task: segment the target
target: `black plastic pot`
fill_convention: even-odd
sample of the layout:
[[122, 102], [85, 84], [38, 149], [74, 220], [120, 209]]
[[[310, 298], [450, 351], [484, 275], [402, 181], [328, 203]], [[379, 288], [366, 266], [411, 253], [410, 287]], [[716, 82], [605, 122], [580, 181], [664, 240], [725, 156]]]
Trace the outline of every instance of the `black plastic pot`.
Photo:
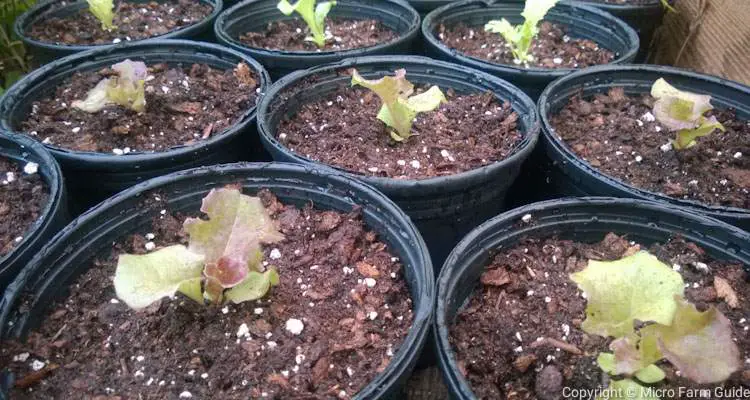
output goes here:
[[218, 17], [214, 28], [216, 37], [220, 43], [251, 55], [264, 65], [274, 80], [296, 70], [304, 69], [353, 57], [384, 54], [408, 54], [419, 32], [420, 20], [419, 14], [404, 0], [339, 0], [328, 16], [332, 17], [355, 19], [375, 19], [398, 34], [398, 38], [393, 41], [369, 47], [338, 51], [283, 51], [249, 47], [238, 40], [239, 36], [249, 31], [259, 31], [265, 28], [268, 23], [274, 21], [295, 19], [295, 16], [286, 16], [277, 9], [278, 0], [246, 0], [225, 11]]
[[341, 87], [350, 85], [350, 75], [340, 73], [355, 67], [366, 78], [391, 74], [397, 69], [406, 68], [409, 80], [416, 84], [432, 84], [461, 93], [493, 92], [501, 101], [508, 101], [519, 115], [519, 128], [525, 136], [513, 153], [503, 160], [487, 166], [455, 175], [421, 180], [406, 180], [366, 176], [345, 172], [350, 176], [375, 186], [400, 206], [419, 228], [429, 248], [434, 266], [439, 266], [455, 243], [466, 233], [482, 222], [502, 211], [508, 188], [518, 174], [522, 163], [536, 144], [538, 132], [538, 122], [533, 102], [517, 88], [502, 80], [487, 74], [456, 65], [417, 56], [373, 56], [352, 59], [291, 74], [273, 84], [259, 105], [258, 126], [261, 142], [276, 161], [323, 165], [292, 152], [276, 140], [275, 133], [281, 118], [296, 112], [300, 104], [318, 99]]
[[[251, 161], [265, 159], [255, 131], [255, 106], [245, 112], [238, 123], [222, 133], [193, 145], [176, 147], [168, 151], [152, 153], [132, 153], [122, 156], [92, 152], [72, 151], [54, 146], [47, 146], [61, 165], [73, 198], [84, 206], [90, 205], [145, 179], [175, 171], [199, 166], [244, 160]], [[258, 62], [241, 53], [213, 44], [180, 40], [150, 40], [76, 54], [51, 63], [29, 74], [10, 88], [0, 100], [0, 124], [4, 129], [18, 131], [20, 124], [28, 113], [33, 102], [54, 92], [58, 84], [76, 72], [97, 70], [128, 58], [143, 61], [148, 64], [165, 62], [172, 65], [183, 64], [189, 67], [193, 63], [207, 64], [215, 68], [224, 69], [234, 68], [240, 61], [247, 63], [259, 77], [261, 95], [270, 83], [270, 78]]]
[[[424, 37], [428, 55], [444, 60], [461, 64], [481, 70], [507, 80], [520, 88], [535, 100], [545, 87], [555, 79], [571, 73], [576, 69], [523, 68], [513, 65], [503, 65], [464, 55], [457, 51], [446, 46], [435, 34], [440, 24], [449, 25], [463, 23], [469, 26], [477, 26], [483, 29], [484, 24], [491, 20], [505, 18], [513, 24], [522, 23], [521, 13], [525, 4], [519, 2], [501, 3], [479, 0], [468, 0], [452, 3], [434, 10], [426, 16], [422, 24], [422, 33]], [[606, 12], [575, 2], [561, 1], [547, 13], [545, 20], [566, 26], [571, 37], [589, 39], [617, 54], [613, 64], [628, 63], [634, 59], [639, 47], [639, 41], [636, 33], [630, 26]]]
[[638, 63], [645, 61], [647, 57], [655, 31], [661, 26], [662, 21], [666, 8], [662, 5], [660, 0], [650, 0], [642, 4], [613, 4], [596, 1], [580, 0], [580, 2], [605, 11], [624, 21], [636, 31], [640, 40], [640, 49], [635, 59]]
[[[717, 259], [737, 260], [746, 266], [750, 266], [750, 234], [720, 221], [661, 203], [630, 199], [598, 198], [556, 200], [538, 203], [515, 209], [490, 220], [467, 235], [448, 257], [438, 279], [437, 298], [434, 333], [440, 367], [453, 399], [476, 399], [468, 383], [459, 371], [455, 354], [449, 342], [449, 329], [459, 311], [477, 286], [480, 276], [490, 259], [489, 251], [512, 246], [525, 236], [546, 237], [556, 235], [561, 238], [586, 242], [600, 241], [608, 232], [626, 235], [628, 239], [647, 245], [656, 242], [664, 242], [672, 235], [679, 235], [703, 248], [711, 256]], [[528, 214], [532, 218], [530, 223], [522, 223], [522, 217]]]
[[27, 230], [23, 235], [23, 239], [11, 251], [0, 258], [0, 293], [2, 293], [6, 286], [26, 264], [33, 256], [37, 254], [53, 235], [59, 231], [69, 220], [65, 188], [61, 171], [57, 162], [41, 144], [24, 136], [1, 132], [0, 137], [0, 156], [13, 160], [22, 168], [29, 162], [38, 163], [38, 172], [48, 187], [48, 200], [39, 217]]
[[750, 121], [750, 87], [716, 77], [663, 66], [632, 65], [628, 66], [601, 66], [580, 71], [555, 81], [543, 93], [538, 102], [539, 113], [542, 121], [543, 143], [539, 148], [542, 156], [537, 159], [535, 165], [538, 169], [528, 173], [537, 175], [529, 180], [535, 188], [543, 188], [546, 197], [567, 196], [609, 196], [656, 200], [672, 206], [679, 206], [720, 219], [750, 231], [750, 210], [730, 207], [706, 205], [692, 200], [682, 200], [636, 188], [617, 179], [605, 175], [574, 154], [562, 140], [555, 134], [549, 118], [565, 105], [572, 96], [580, 93], [584, 96], [607, 92], [611, 87], [623, 87], [626, 94], [648, 93], [654, 81], [660, 78], [664, 78], [678, 88], [692, 92], [710, 94], [715, 108], [736, 108], [738, 118]]
[[[368, 186], [346, 176], [299, 165], [275, 163], [238, 163], [193, 169], [155, 178], [127, 190], [107, 200], [77, 219], [57, 235], [8, 288], [0, 304], [1, 339], [15, 339], [22, 338], [41, 323], [51, 304], [65, 294], [69, 285], [91, 265], [88, 261], [100, 252], [111, 249], [112, 242], [150, 225], [155, 211], [141, 207], [141, 200], [150, 192], [162, 193], [169, 203], [169, 209], [176, 212], [197, 213], [202, 199], [210, 189], [233, 183], [241, 183], [246, 193], [254, 193], [263, 188], [270, 189], [281, 201], [302, 206], [312, 201], [316, 207], [348, 212], [357, 206], [361, 207], [366, 225], [375, 232], [403, 262], [406, 280], [412, 297], [414, 321], [406, 338], [386, 369], [357, 395], [355, 399], [397, 399], [421, 351], [431, 325], [434, 302], [434, 278], [428, 253], [419, 233], [405, 214], [381, 193]], [[8, 388], [11, 380], [6, 376], [3, 380]]]
[[[88, 8], [86, 0], [78, 0], [62, 5], [59, 0], [48, 0], [39, 3], [16, 19], [14, 26], [14, 31], [17, 37], [21, 39], [33, 56], [33, 60], [36, 65], [41, 65], [56, 59], [87, 50], [98, 49], [115, 46], [114, 44], [108, 45], [70, 45], [50, 43], [32, 39], [25, 34], [28, 28], [38, 22], [50, 17], [62, 17], [77, 14], [80, 10]], [[221, 11], [223, 6], [222, 0], [195, 0], [211, 5], [214, 9], [205, 19], [198, 23], [161, 35], [138, 41], [142, 42], [148, 40], [175, 39], [211, 40], [212, 36], [212, 24]], [[147, 3], [154, 0], [130, 0], [128, 1]]]

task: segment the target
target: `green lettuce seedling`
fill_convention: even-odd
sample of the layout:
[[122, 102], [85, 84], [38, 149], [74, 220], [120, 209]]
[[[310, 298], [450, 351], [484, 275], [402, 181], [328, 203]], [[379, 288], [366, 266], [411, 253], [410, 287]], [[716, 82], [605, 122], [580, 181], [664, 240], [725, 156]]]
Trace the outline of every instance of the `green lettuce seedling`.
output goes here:
[[87, 0], [89, 7], [89, 11], [100, 21], [102, 25], [102, 29], [110, 31], [116, 27], [113, 23], [114, 15], [114, 4], [113, 0]]
[[414, 119], [418, 113], [431, 111], [435, 109], [443, 102], [447, 101], [439, 87], [433, 86], [426, 91], [417, 95], [411, 96], [414, 90], [413, 84], [406, 80], [406, 69], [398, 69], [393, 76], [385, 76], [376, 80], [366, 80], [356, 70], [352, 70], [352, 86], [358, 85], [369, 89], [379, 96], [383, 103], [376, 117], [391, 128], [390, 135], [396, 141], [401, 142], [411, 137], [411, 129]]
[[658, 121], [672, 131], [677, 131], [676, 137], [672, 142], [673, 147], [678, 150], [694, 146], [698, 137], [706, 136], [718, 129], [725, 132], [723, 125], [713, 116], [707, 118], [702, 115], [713, 108], [710, 103], [711, 97], [707, 95], [701, 95], [679, 90], [672, 86], [661, 77], [652, 85], [651, 94], [656, 100], [653, 107], [654, 116]]
[[[587, 299], [586, 318], [581, 327], [586, 333], [616, 338], [609, 346], [613, 353], [598, 354], [597, 361], [601, 369], [614, 376], [625, 376], [624, 380], [612, 380], [611, 388], [631, 389], [631, 393], [640, 392], [643, 399], [657, 399], [643, 394], [641, 383], [648, 384], [658, 382], [665, 378], [665, 374], [655, 363], [665, 358], [681, 371], [683, 376], [699, 384], [723, 382], [740, 367], [739, 350], [731, 336], [731, 322], [713, 306], [702, 313], [684, 299], [684, 282], [680, 274], [674, 271], [651, 254], [642, 251], [633, 255], [611, 262], [589, 260], [587, 268], [571, 275], [572, 279], [585, 294]], [[639, 329], [635, 329], [638, 322], [647, 324]]]
[[173, 296], [177, 291], [202, 304], [205, 299], [214, 304], [230, 301], [236, 303], [257, 299], [265, 295], [271, 286], [278, 284], [279, 276], [273, 266], [264, 271], [261, 265], [262, 258], [261, 245], [278, 242], [284, 239], [258, 197], [242, 195], [238, 189], [228, 187], [212, 190], [203, 200], [201, 210], [211, 219], [189, 218], [184, 222], [184, 228], [189, 236], [188, 246], [174, 245], [143, 255], [124, 254], [119, 257], [114, 282], [117, 296], [133, 309], [141, 309], [166, 296]]
[[332, 7], [336, 5], [336, 1], [328, 1], [320, 3], [316, 5], [316, 0], [300, 0], [293, 5], [286, 0], [280, 0], [276, 7], [285, 15], [290, 16], [296, 11], [302, 18], [310, 29], [311, 37], [306, 38], [307, 41], [312, 41], [320, 48], [324, 47], [326, 42], [325, 25], [325, 20]]
[[521, 15], [524, 17], [524, 23], [519, 26], [513, 26], [504, 18], [500, 20], [493, 20], [486, 23], [484, 30], [495, 33], [499, 33], [510, 47], [515, 59], [513, 60], [518, 64], [533, 61], [533, 56], [528, 53], [533, 40], [539, 32], [537, 25], [544, 17], [549, 10], [556, 4], [558, 0], [527, 0], [523, 11]]
[[110, 104], [116, 104], [133, 110], [137, 112], [144, 112], [146, 103], [145, 98], [145, 88], [144, 88], [147, 69], [146, 65], [142, 62], [135, 62], [128, 59], [112, 66], [112, 69], [119, 75], [116, 77], [103, 79], [91, 90], [88, 93], [86, 99], [74, 101], [72, 107], [91, 113], [96, 113], [105, 107]]

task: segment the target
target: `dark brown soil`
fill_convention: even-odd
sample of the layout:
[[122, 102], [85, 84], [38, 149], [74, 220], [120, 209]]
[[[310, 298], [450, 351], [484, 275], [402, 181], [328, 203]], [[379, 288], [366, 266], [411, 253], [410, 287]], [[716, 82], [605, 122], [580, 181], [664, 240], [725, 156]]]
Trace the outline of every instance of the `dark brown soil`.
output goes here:
[[633, 97], [625, 95], [622, 89], [614, 89], [605, 95], [601, 94], [591, 98], [574, 97], [557, 115], [552, 116], [551, 123], [556, 133], [579, 156], [604, 173], [639, 188], [668, 195], [675, 198], [696, 200], [706, 204], [736, 207], [750, 209], [750, 122], [737, 119], [735, 112], [731, 110], [713, 110], [714, 114], [727, 130], [723, 133], [717, 131], [706, 137], [699, 138], [696, 145], [688, 149], [676, 151], [667, 144], [676, 136], [657, 121], [652, 121], [653, 116], [650, 112], [653, 99], [647, 95]]
[[[566, 27], [548, 22], [542, 22], [539, 26], [539, 33], [532, 44], [528, 54], [534, 55], [535, 61], [521, 64], [525, 67], [533, 67], [557, 69], [562, 68], [584, 68], [590, 66], [608, 63], [615, 59], [615, 54], [607, 49], [599, 46], [596, 42], [586, 39], [571, 38], [566, 33]], [[516, 65], [512, 52], [500, 34], [486, 31], [483, 26], [468, 26], [462, 23], [454, 26], [448, 26], [440, 25], [437, 34], [440, 40], [447, 46], [469, 56], [504, 65]]]
[[37, 171], [31, 174], [24, 173], [23, 166], [21, 167], [11, 160], [0, 157], [0, 218], [3, 222], [0, 226], [0, 257], [4, 256], [23, 240], [25, 232], [41, 215], [49, 196], [47, 186]]
[[[187, 398], [186, 391], [194, 399], [296, 399], [351, 398], [387, 366], [411, 327], [412, 305], [401, 264], [373, 232], [366, 230], [360, 214], [316, 211], [310, 203], [302, 209], [282, 205], [268, 192], [262, 196], [287, 239], [278, 245], [264, 249], [264, 258], [278, 267], [282, 282], [263, 300], [234, 305], [203, 307], [181, 296], [161, 301], [136, 314], [116, 299], [111, 282], [118, 252], [144, 253], [148, 233], [154, 234], [157, 247], [186, 241], [181, 229], [183, 217], [160, 212], [156, 203], [153, 230], [138, 233], [115, 245], [112, 254], [92, 261], [92, 268], [77, 280], [70, 296], [55, 304], [39, 330], [31, 334], [27, 344], [4, 343], [0, 352], [0, 364], [16, 372], [21, 383], [33, 373], [29, 367], [36, 361], [45, 362], [48, 375], [23, 391], [16, 386], [13, 398], [120, 399], [168, 399]], [[284, 329], [289, 318], [301, 319], [305, 327], [298, 336]], [[282, 257], [272, 260], [271, 251], [277, 250]], [[241, 330], [245, 326], [250, 330], [245, 336]], [[365, 284], [374, 278], [375, 286]]]
[[[484, 284], [474, 292], [469, 304], [459, 315], [451, 331], [451, 341], [458, 354], [459, 364], [477, 397], [483, 399], [542, 399], [559, 398], [563, 387], [582, 389], [599, 389], [606, 383], [606, 378], [595, 362], [597, 353], [608, 350], [608, 341], [602, 337], [587, 334], [579, 328], [585, 317], [585, 301], [577, 287], [569, 278], [569, 274], [584, 269], [589, 259], [614, 260], [637, 250], [640, 246], [610, 233], [601, 243], [589, 244], [551, 238], [542, 240], [527, 238], [516, 246], [502, 251], [494, 257], [481, 279]], [[742, 354], [745, 368], [750, 368], [750, 342], [748, 317], [750, 288], [745, 282], [746, 274], [739, 263], [728, 263], [711, 259], [699, 247], [675, 237], [667, 243], [652, 245], [648, 251], [681, 273], [686, 283], [686, 297], [701, 310], [713, 304], [732, 321], [735, 338]], [[740, 300], [739, 307], [734, 310], [718, 297], [712, 283], [716, 275], [725, 278], [731, 284]], [[668, 377], [655, 387], [674, 389], [678, 394], [678, 387], [697, 388], [695, 384], [677, 375], [674, 367], [665, 361], [659, 364]], [[750, 369], [735, 373], [723, 386], [730, 388], [750, 383], [744, 376], [750, 376]], [[710, 272], [700, 272], [699, 263], [706, 263]], [[565, 343], [551, 343], [547, 338]], [[576, 350], [582, 351], [583, 355], [575, 354]]]
[[513, 111], [509, 103], [500, 104], [491, 93], [463, 95], [444, 90], [448, 102], [443, 104], [435, 111], [418, 114], [411, 131], [418, 134], [400, 143], [393, 141], [385, 124], [375, 118], [382, 101], [369, 90], [358, 88], [343, 88], [314, 103], [305, 104], [294, 116], [281, 122], [277, 130], [277, 139], [291, 150], [305, 157], [364, 175], [406, 179], [422, 179], [459, 173], [490, 164], [503, 159], [512, 153], [523, 137], [517, 128], [518, 115]]
[[210, 5], [193, 0], [164, 1], [164, 0], [141, 3], [118, 0], [115, 4], [115, 17], [113, 22], [116, 27], [111, 31], [103, 30], [99, 20], [86, 8], [76, 14], [60, 18], [56, 17], [41, 20], [30, 26], [26, 33], [31, 39], [59, 44], [72, 45], [97, 45], [117, 43], [124, 41], [139, 40], [161, 35], [190, 26], [205, 19], [213, 10]]
[[318, 51], [337, 51], [368, 47], [386, 43], [394, 40], [398, 37], [397, 33], [388, 28], [379, 21], [370, 19], [364, 20], [359, 20], [335, 18], [327, 18], [326, 29], [330, 33], [330, 37], [323, 48], [318, 48], [316, 44], [304, 39], [309, 36], [309, 30], [304, 22], [299, 19], [270, 22], [263, 32], [248, 32], [238, 38], [241, 42], [251, 47], [276, 50], [317, 52]]
[[[204, 65], [181, 66], [177, 67], [159, 64], [150, 66], [146, 84], [146, 111], [140, 114], [123, 106], [111, 105], [96, 113], [88, 113], [71, 107], [72, 101], [84, 99], [89, 91], [102, 79], [113, 74], [109, 68], [96, 72], [76, 73], [57, 88], [54, 96], [33, 103], [32, 112], [21, 125], [22, 130], [43, 143], [78, 151], [111, 152], [120, 154], [163, 151], [175, 146], [188, 145], [219, 134], [236, 123], [256, 102], [258, 83], [253, 72], [244, 75], [232, 70], [221, 71]], [[251, 71], [246, 65], [242, 63], [244, 72]]]

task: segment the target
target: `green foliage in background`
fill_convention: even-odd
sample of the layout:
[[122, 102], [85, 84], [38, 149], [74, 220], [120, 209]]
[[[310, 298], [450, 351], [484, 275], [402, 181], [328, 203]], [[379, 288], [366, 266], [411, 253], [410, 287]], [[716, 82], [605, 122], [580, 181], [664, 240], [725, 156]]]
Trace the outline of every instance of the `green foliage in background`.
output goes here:
[[11, 85], [22, 76], [29, 71], [29, 67], [28, 57], [22, 42], [13, 34], [13, 25], [17, 17], [27, 10], [36, 3], [36, 0], [0, 0], [0, 95]]

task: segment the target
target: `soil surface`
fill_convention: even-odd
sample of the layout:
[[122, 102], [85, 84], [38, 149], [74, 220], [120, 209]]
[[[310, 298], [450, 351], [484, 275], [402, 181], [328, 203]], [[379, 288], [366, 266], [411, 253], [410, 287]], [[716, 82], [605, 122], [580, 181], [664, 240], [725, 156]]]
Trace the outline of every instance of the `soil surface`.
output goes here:
[[88, 113], [72, 107], [73, 101], [85, 99], [88, 92], [102, 79], [116, 74], [108, 68], [95, 72], [77, 73], [57, 87], [54, 96], [34, 102], [31, 113], [21, 125], [22, 130], [43, 143], [72, 150], [124, 154], [135, 152], [148, 152], [163, 151], [175, 146], [189, 145], [221, 133], [241, 119], [242, 115], [255, 106], [259, 83], [254, 73], [244, 62], [237, 69], [222, 71], [200, 64], [189, 66], [169, 66], [165, 64], [150, 65], [145, 85], [146, 111], [141, 113], [113, 104], [96, 113]]
[[523, 137], [517, 126], [518, 116], [507, 102], [501, 105], [491, 93], [463, 95], [444, 89], [447, 101], [434, 111], [418, 114], [412, 129], [413, 136], [399, 143], [391, 139], [388, 127], [375, 117], [382, 103], [379, 97], [369, 90], [360, 88], [342, 88], [318, 101], [306, 104], [290, 119], [281, 121], [277, 131], [277, 139], [291, 150], [307, 158], [363, 175], [387, 177], [399, 179], [421, 179], [455, 174], [484, 166], [503, 159], [512, 153]]
[[[153, 1], [145, 3], [129, 2], [120, 0], [115, 2], [115, 15], [113, 23], [116, 27], [110, 31], [103, 29], [99, 20], [86, 8], [72, 15], [63, 17], [53, 17], [40, 20], [30, 26], [26, 33], [31, 38], [39, 41], [70, 45], [99, 45], [117, 43], [124, 41], [139, 40], [162, 35], [200, 22], [213, 12], [212, 6], [193, 0], [165, 1]], [[69, 3], [61, 1], [61, 6]]]
[[[529, 53], [534, 57], [534, 61], [522, 64], [523, 67], [532, 67], [556, 69], [561, 68], [584, 68], [590, 66], [609, 63], [615, 59], [615, 54], [609, 50], [599, 46], [596, 42], [586, 39], [571, 38], [566, 33], [566, 29], [561, 25], [543, 21], [539, 26], [539, 33], [532, 43]], [[461, 23], [454, 26], [448, 26], [440, 25], [437, 34], [440, 40], [447, 46], [469, 56], [504, 65], [519, 65], [515, 62], [511, 49], [506, 46], [506, 42], [500, 34], [486, 31], [483, 26], [468, 26]]]
[[318, 48], [314, 42], [306, 41], [305, 38], [309, 36], [309, 30], [304, 22], [299, 19], [270, 22], [263, 32], [247, 32], [239, 37], [240, 42], [251, 47], [275, 50], [316, 52], [321, 51], [337, 51], [369, 47], [393, 41], [398, 37], [397, 33], [388, 28], [379, 21], [370, 19], [360, 20], [333, 18], [327, 18], [326, 23], [327, 40], [324, 48]]
[[12, 160], [0, 157], [0, 217], [2, 221], [0, 228], [0, 257], [4, 256], [23, 240], [24, 234], [33, 223], [40, 217], [47, 202], [49, 194], [47, 186], [38, 172], [34, 171], [34, 163], [27, 164], [33, 173], [29, 174], [25, 173], [23, 167], [18, 165]]
[[[111, 255], [94, 259], [90, 269], [74, 282], [71, 295], [55, 304], [39, 329], [30, 334], [27, 345], [6, 341], [0, 351], [0, 364], [17, 373], [15, 398], [147, 399], [246, 399], [250, 398], [291, 399], [351, 398], [387, 366], [407, 334], [412, 322], [412, 304], [403, 273], [403, 266], [373, 232], [367, 230], [358, 211], [348, 214], [314, 209], [311, 203], [301, 209], [280, 204], [268, 191], [261, 195], [287, 240], [264, 249], [264, 264], [271, 263], [278, 268], [281, 280], [265, 299], [246, 303], [204, 307], [184, 297], [167, 298], [137, 313], [116, 299], [112, 281], [119, 252], [145, 253], [150, 239], [158, 247], [187, 241], [182, 229], [183, 215], [160, 214], [158, 202], [155, 206], [153, 228], [134, 235], [115, 245]], [[299, 336], [285, 329], [288, 319], [300, 319], [305, 326]]]
[[698, 139], [696, 146], [678, 151], [673, 149], [670, 144], [675, 135], [654, 119], [650, 112], [654, 100], [648, 95], [632, 96], [626, 95], [620, 87], [605, 94], [596, 95], [591, 98], [573, 97], [559, 113], [550, 119], [556, 133], [574, 152], [600, 171], [641, 189], [662, 193], [675, 198], [695, 200], [711, 205], [729, 206], [750, 209], [750, 122], [739, 120], [733, 110], [714, 110], [706, 115], [715, 115], [725, 128], [727, 132], [716, 131], [709, 135]]
[[[591, 389], [601, 388], [607, 378], [594, 361], [598, 352], [608, 351], [609, 340], [595, 335], [589, 335], [579, 328], [584, 319], [586, 302], [575, 283], [569, 279], [569, 274], [584, 269], [589, 260], [615, 260], [639, 250], [640, 246], [614, 234], [608, 234], [602, 242], [590, 244], [552, 238], [542, 240], [527, 238], [518, 245], [496, 254], [481, 277], [482, 284], [474, 293], [466, 308], [461, 311], [451, 329], [451, 342], [457, 353], [460, 367], [479, 399], [546, 399], [560, 398], [562, 388]], [[732, 323], [733, 335], [740, 350], [745, 370], [737, 372], [723, 385], [727, 388], [750, 384], [746, 377], [750, 376], [750, 339], [748, 335], [750, 308], [750, 287], [745, 283], [746, 275], [740, 263], [728, 263], [711, 259], [698, 246], [676, 237], [667, 243], [651, 245], [648, 250], [662, 261], [681, 273], [686, 284], [685, 296], [702, 311], [711, 305], [716, 306]], [[678, 394], [678, 387], [697, 388], [715, 388], [716, 384], [699, 386], [679, 376], [669, 362], [661, 362], [657, 364], [666, 372], [666, 379], [654, 387], [671, 388]], [[716, 277], [727, 279], [739, 300], [739, 307], [731, 308], [718, 296], [713, 282]]]

